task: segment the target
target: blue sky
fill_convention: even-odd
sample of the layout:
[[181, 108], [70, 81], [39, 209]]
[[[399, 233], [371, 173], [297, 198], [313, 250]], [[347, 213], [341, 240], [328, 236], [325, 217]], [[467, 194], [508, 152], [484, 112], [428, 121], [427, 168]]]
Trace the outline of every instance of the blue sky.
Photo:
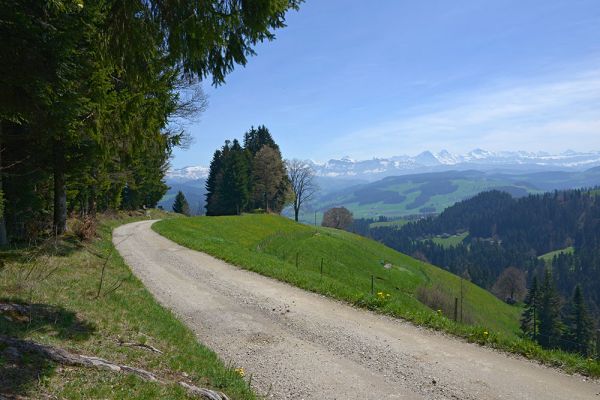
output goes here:
[[205, 113], [188, 128], [196, 140], [189, 150], [176, 150], [172, 166], [207, 165], [215, 149], [227, 139], [241, 138], [249, 126], [263, 124], [270, 129], [286, 158], [324, 160], [346, 156], [363, 159], [446, 149], [460, 154], [476, 148], [491, 150], [523, 150], [556, 152], [566, 150], [600, 150], [600, 0], [528, 1], [457, 0], [453, 1], [363, 0], [307, 0], [299, 11], [288, 14], [288, 27], [276, 32], [277, 40], [259, 45], [246, 67], [237, 67], [224, 84], [216, 88], [205, 85], [210, 104]]

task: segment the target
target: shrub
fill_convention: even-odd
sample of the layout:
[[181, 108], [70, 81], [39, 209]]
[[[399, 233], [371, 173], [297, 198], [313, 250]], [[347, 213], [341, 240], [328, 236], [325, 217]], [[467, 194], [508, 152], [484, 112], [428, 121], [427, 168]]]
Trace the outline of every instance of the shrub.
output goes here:
[[439, 285], [437, 284], [432, 286], [419, 286], [416, 290], [415, 294], [418, 300], [432, 309], [436, 311], [439, 310], [448, 317], [453, 317], [454, 311], [454, 299]]
[[[415, 292], [416, 298], [422, 303], [426, 305], [433, 310], [440, 312], [449, 319], [453, 319], [454, 317], [455, 296], [450, 293], [440, 285], [438, 284], [431, 286], [418, 286]], [[465, 305], [463, 302], [462, 321], [467, 324], [471, 324], [474, 320], [470, 312], [465, 309]], [[460, 319], [461, 312], [459, 308], [458, 313], [458, 318]]]
[[89, 215], [87, 216], [81, 217], [74, 220], [72, 227], [72, 231], [80, 240], [85, 241], [89, 241], [96, 237], [97, 222], [95, 218]]

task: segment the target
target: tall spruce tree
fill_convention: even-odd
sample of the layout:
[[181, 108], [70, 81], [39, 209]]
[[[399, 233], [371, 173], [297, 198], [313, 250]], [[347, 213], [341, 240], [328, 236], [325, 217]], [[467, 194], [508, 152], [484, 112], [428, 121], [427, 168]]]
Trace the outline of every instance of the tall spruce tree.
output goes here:
[[577, 352], [585, 356], [589, 355], [589, 350], [591, 345], [593, 326], [586, 307], [581, 287], [578, 284], [575, 289], [570, 307], [570, 312], [566, 320], [567, 327], [565, 347], [569, 350]]
[[189, 216], [190, 214], [190, 210], [189, 205], [182, 191], [178, 191], [173, 203], [172, 210], [176, 213], [187, 215]]
[[252, 127], [249, 131], [244, 134], [244, 148], [250, 152], [254, 157], [264, 146], [268, 146], [275, 150], [279, 151], [279, 146], [275, 142], [271, 134], [266, 126], [261, 125], [256, 128]]
[[206, 197], [207, 201], [206, 205], [207, 215], [235, 215], [239, 214], [247, 209], [249, 198], [249, 182], [250, 176], [248, 155], [236, 139], [231, 142], [227, 140], [221, 150], [216, 151], [210, 166], [209, 174], [206, 185], [207, 192]]
[[534, 276], [526, 297], [524, 301], [525, 305], [524, 310], [522, 314], [520, 327], [522, 332], [527, 336], [535, 341], [537, 341], [539, 326], [539, 300], [540, 294], [537, 276]]
[[[154, 204], [166, 188], [162, 180], [171, 148], [180, 144], [182, 136], [178, 129], [170, 129], [169, 124], [181, 117], [178, 111], [187, 109], [180, 95], [182, 86], [195, 84], [210, 76], [214, 84], [221, 84], [236, 65], [245, 64], [257, 43], [274, 38], [274, 30], [285, 26], [285, 12], [297, 8], [301, 0], [273, 0], [240, 2], [236, 0], [197, 2], [87, 1], [12, 1], [0, 9], [0, 108], [0, 187], [6, 199], [5, 218], [10, 235], [32, 236], [54, 224], [53, 232], [60, 233], [65, 230], [67, 211], [95, 213], [96, 208], [135, 207]], [[34, 227], [23, 233], [22, 226]]]
[[223, 164], [223, 178], [221, 182], [222, 188], [220, 192], [222, 196], [221, 198], [226, 207], [225, 214], [235, 214], [239, 215], [243, 211], [245, 211], [250, 197], [249, 188], [249, 175], [248, 158], [246, 153], [237, 140], [234, 140], [231, 147], [228, 152]]
[[546, 269], [543, 282], [540, 288], [539, 305], [539, 324], [538, 343], [545, 348], [555, 348], [559, 346], [562, 333], [561, 328], [560, 310], [561, 311], [560, 299], [557, 292], [555, 282], [552, 273], [550, 269]]
[[206, 215], [209, 216], [219, 215], [219, 195], [218, 190], [222, 180], [222, 160], [223, 156], [221, 150], [216, 150], [211, 161], [209, 169], [209, 174], [205, 185], [206, 191]]

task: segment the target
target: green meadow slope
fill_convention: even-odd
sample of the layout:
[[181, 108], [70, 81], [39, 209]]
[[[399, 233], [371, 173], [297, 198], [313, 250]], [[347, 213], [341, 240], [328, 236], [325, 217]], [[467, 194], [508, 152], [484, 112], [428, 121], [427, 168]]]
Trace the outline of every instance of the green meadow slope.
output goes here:
[[[231, 263], [293, 284], [297, 286], [430, 326], [457, 329], [449, 317], [429, 308], [417, 300], [416, 294], [420, 287], [436, 287], [444, 292], [448, 298], [460, 297], [460, 279], [453, 274], [395, 251], [377, 242], [343, 231], [299, 224], [285, 218], [271, 215], [245, 215], [226, 217], [200, 217], [161, 221], [152, 226], [157, 232], [187, 247], [206, 252]], [[517, 335], [520, 309], [506, 304], [488, 292], [468, 282], [464, 282], [463, 315], [468, 318], [480, 333], [487, 331], [513, 337]], [[373, 276], [374, 295], [371, 294], [371, 282]], [[385, 269], [383, 264], [392, 264], [391, 268]], [[321, 260], [323, 260], [323, 275], [321, 275]]]
[[[164, 236], [189, 248], [205, 252], [228, 262], [299, 287], [345, 301], [357, 306], [405, 319], [415, 323], [457, 335], [469, 341], [516, 353], [565, 370], [600, 377], [600, 362], [557, 350], [545, 350], [530, 340], [521, 338], [518, 333], [521, 308], [505, 304], [486, 290], [464, 281], [463, 323], [453, 322], [454, 297], [459, 297], [461, 282], [460, 278], [444, 270], [405, 255], [372, 240], [343, 231], [299, 224], [283, 217], [271, 215], [246, 215], [240, 216], [180, 218], [155, 222], [153, 229]], [[451, 301], [450, 307], [429, 307], [418, 300], [425, 292], [430, 297], [441, 297]], [[321, 259], [324, 267], [321, 274]], [[391, 269], [383, 268], [387, 264]]]

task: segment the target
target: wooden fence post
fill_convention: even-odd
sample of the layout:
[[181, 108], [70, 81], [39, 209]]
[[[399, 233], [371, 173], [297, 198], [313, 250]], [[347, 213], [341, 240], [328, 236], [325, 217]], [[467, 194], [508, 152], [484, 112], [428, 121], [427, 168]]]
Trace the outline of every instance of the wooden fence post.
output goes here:
[[454, 321], [456, 322], [458, 319], [458, 299], [459, 298], [455, 297], [454, 308]]

